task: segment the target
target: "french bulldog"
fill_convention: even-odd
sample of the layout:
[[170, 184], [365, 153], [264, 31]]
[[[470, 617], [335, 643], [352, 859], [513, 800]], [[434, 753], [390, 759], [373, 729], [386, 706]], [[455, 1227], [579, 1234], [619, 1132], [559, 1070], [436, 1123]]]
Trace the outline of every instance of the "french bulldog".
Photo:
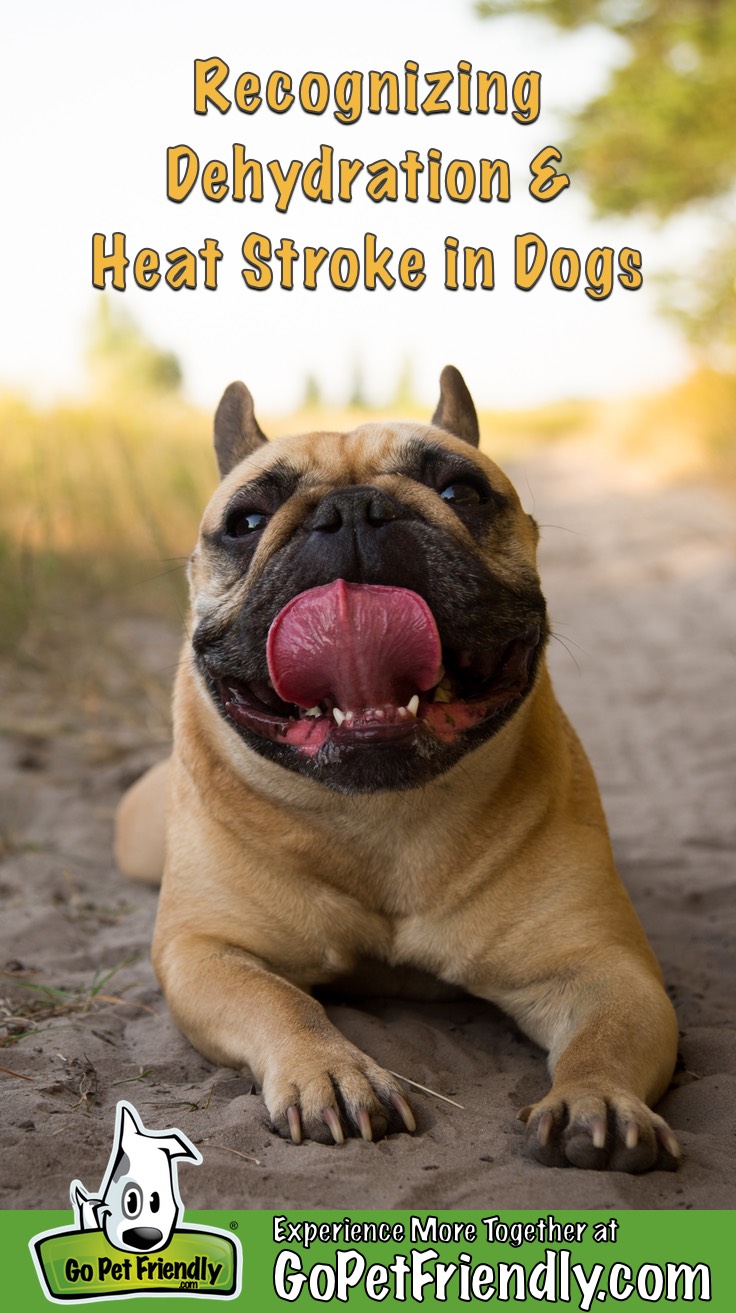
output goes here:
[[433, 980], [498, 1004], [548, 1054], [552, 1088], [520, 1113], [531, 1154], [543, 1164], [632, 1171], [675, 1166], [681, 1153], [674, 1133], [652, 1107], [668, 1086], [676, 1057], [677, 1026], [659, 968], [618, 875], [592, 769], [554, 694], [544, 659], [550, 624], [535, 562], [538, 531], [506, 475], [480, 451], [476, 410], [460, 373], [447, 366], [432, 424], [373, 422], [347, 433], [321, 432], [267, 442], [257, 422], [251, 396], [242, 383], [228, 386], [216, 413], [214, 442], [222, 480], [206, 510], [190, 567], [192, 624], [175, 687], [173, 755], [138, 782], [122, 802], [117, 825], [117, 862], [132, 877], [163, 878], [153, 946], [154, 965], [172, 1014], [187, 1038], [213, 1062], [250, 1070], [260, 1085], [272, 1124], [284, 1136], [340, 1142], [350, 1133], [369, 1139], [415, 1122], [399, 1081], [341, 1035], [311, 992], [315, 986], [355, 981], [385, 991]]

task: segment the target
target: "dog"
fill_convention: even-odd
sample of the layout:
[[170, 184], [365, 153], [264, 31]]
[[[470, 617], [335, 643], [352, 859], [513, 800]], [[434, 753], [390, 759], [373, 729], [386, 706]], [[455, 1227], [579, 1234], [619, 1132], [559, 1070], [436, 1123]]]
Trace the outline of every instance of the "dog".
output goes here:
[[115, 1138], [106, 1173], [97, 1196], [88, 1192], [78, 1179], [72, 1182], [70, 1191], [78, 1228], [83, 1231], [101, 1229], [110, 1243], [117, 1249], [137, 1253], [163, 1249], [167, 1246], [183, 1212], [177, 1179], [177, 1159], [182, 1158], [201, 1164], [201, 1155], [187, 1137], [175, 1130], [151, 1132], [144, 1127], [135, 1108], [123, 1099], [117, 1106]]
[[448, 365], [431, 425], [376, 422], [347, 433], [323, 432], [266, 442], [244, 384], [228, 386], [215, 415], [214, 438], [221, 482], [206, 510], [190, 567], [192, 626], [175, 686], [173, 755], [136, 784], [120, 805], [116, 856], [124, 873], [163, 880], [153, 943], [154, 967], [178, 1027], [209, 1060], [254, 1073], [275, 1129], [287, 1138], [342, 1142], [347, 1133], [368, 1139], [416, 1124], [398, 1081], [340, 1034], [310, 990], [350, 980], [388, 991], [431, 979], [495, 1003], [549, 1054], [552, 1088], [521, 1113], [530, 1152], [541, 1164], [637, 1172], [677, 1165], [679, 1141], [652, 1107], [667, 1088], [676, 1058], [677, 1026], [657, 962], [617, 874], [595, 780], [581, 745], [555, 699], [545, 662], [549, 623], [535, 563], [538, 530], [505, 474], [480, 452], [477, 414], [461, 374]]

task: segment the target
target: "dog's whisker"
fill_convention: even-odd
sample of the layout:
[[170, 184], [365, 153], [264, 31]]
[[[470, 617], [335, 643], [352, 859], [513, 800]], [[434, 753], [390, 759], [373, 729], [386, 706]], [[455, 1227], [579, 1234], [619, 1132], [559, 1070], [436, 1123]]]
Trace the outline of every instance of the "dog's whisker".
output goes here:
[[[559, 643], [567, 653], [574, 665], [578, 675], [582, 675], [582, 669], [574, 654], [571, 652], [569, 644], [572, 640], [565, 640], [557, 633], [551, 633], [549, 637]], [[579, 647], [579, 650], [583, 651], [585, 650]], [[580, 646], [576, 644], [574, 646]]]
[[569, 526], [550, 523], [545, 523], [539, 522], [538, 525], [540, 531], [550, 529], [552, 529], [570, 534], [574, 536], [580, 536], [580, 531]]

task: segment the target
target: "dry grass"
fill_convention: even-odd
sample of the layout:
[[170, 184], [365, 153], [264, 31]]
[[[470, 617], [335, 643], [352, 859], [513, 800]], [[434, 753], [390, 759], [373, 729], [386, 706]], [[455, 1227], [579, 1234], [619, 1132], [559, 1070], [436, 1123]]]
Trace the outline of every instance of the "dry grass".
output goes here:
[[23, 977], [22, 972], [2, 972], [7, 992], [0, 999], [0, 1048], [10, 1047], [29, 1035], [67, 1023], [70, 1018], [80, 1017], [107, 1007], [122, 1005], [127, 1001], [118, 994], [103, 992], [110, 981], [120, 970], [130, 965], [135, 959], [129, 958], [106, 972], [96, 972], [92, 980], [76, 986], [62, 987], [36, 982]]
[[180, 567], [190, 550], [203, 497], [214, 482], [214, 470], [202, 417], [173, 403], [110, 408], [100, 405], [34, 410], [20, 400], [0, 399], [0, 603], [4, 620], [2, 639], [11, 644], [41, 621], [43, 630], [56, 627], [72, 609], [81, 620], [85, 606], [106, 599], [126, 605], [126, 592], [149, 577], [173, 573], [166, 587], [127, 601], [127, 609], [180, 603], [183, 593]]
[[638, 404], [632, 423], [621, 433], [620, 446], [622, 459], [640, 450], [653, 461], [663, 478], [713, 477], [732, 491], [736, 485], [736, 377], [702, 368], [674, 388], [643, 398]]
[[[196, 535], [199, 517], [217, 476], [211, 448], [211, 419], [177, 401], [131, 395], [123, 404], [109, 400], [37, 410], [15, 397], [0, 397], [0, 645], [31, 651], [40, 659], [50, 639], [61, 650], [65, 633], [82, 625], [93, 613], [165, 615], [178, 622], [186, 603], [184, 567]], [[733, 418], [736, 407], [736, 380], [703, 371], [663, 395], [618, 403], [572, 402], [516, 412], [482, 413], [483, 448], [500, 461], [529, 454], [535, 445], [570, 437], [601, 444], [612, 459], [638, 458], [669, 478], [709, 471], [732, 480], [736, 467]], [[315, 427], [345, 429], [366, 418], [364, 412], [344, 411], [303, 411], [262, 424], [274, 436]]]

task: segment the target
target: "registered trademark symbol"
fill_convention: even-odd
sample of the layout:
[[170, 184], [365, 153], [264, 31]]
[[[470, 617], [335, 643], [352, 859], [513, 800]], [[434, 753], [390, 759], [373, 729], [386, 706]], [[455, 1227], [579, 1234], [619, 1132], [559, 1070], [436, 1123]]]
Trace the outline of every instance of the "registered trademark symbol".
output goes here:
[[239, 1225], [237, 1220], [232, 1220], [229, 1224], [230, 1230], [236, 1231]]

